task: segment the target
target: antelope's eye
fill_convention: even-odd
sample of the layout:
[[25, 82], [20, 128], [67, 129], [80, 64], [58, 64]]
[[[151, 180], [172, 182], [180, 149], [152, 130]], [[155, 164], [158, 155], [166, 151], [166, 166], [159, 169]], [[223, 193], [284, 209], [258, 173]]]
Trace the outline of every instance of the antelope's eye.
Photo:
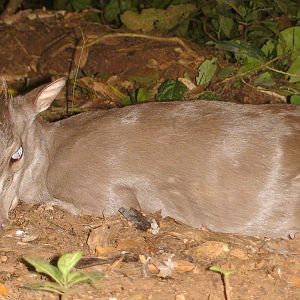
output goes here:
[[22, 157], [23, 153], [23, 149], [21, 145], [16, 152], [11, 156], [12, 161], [14, 161], [18, 160]]

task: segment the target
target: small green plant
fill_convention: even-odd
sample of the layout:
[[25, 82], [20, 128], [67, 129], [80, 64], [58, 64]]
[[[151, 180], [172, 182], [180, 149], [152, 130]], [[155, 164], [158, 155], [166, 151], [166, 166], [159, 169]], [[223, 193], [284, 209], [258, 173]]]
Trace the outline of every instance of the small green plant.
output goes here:
[[187, 88], [182, 82], [174, 80], [168, 80], [163, 83], [160, 86], [156, 95], [156, 100], [159, 101], [165, 101], [182, 100], [184, 97], [184, 93], [186, 92]]
[[208, 270], [216, 272], [221, 274], [224, 286], [224, 290], [225, 298], [226, 300], [230, 300], [230, 297], [232, 288], [229, 281], [229, 276], [234, 272], [232, 271], [226, 271], [220, 267], [218, 266], [212, 266], [208, 268], [210, 269]]
[[210, 60], [210, 59], [205, 60], [198, 68], [198, 74], [196, 77], [196, 84], [199, 85], [205, 85], [209, 84], [211, 80], [215, 74], [217, 69], [217, 65], [216, 64], [217, 59], [218, 58], [214, 57]]
[[76, 284], [89, 283], [94, 283], [100, 279], [103, 278], [103, 274], [99, 272], [94, 272], [84, 273], [75, 271], [71, 271], [76, 264], [78, 263], [82, 256], [82, 252], [75, 252], [71, 253], [66, 253], [59, 258], [57, 263], [57, 267], [49, 263], [42, 260], [30, 257], [24, 257], [24, 260], [35, 268], [36, 272], [45, 274], [53, 280], [53, 282], [42, 282], [38, 283], [28, 284], [22, 287], [30, 289], [41, 290], [55, 293], [61, 295], [61, 296], [67, 293], [70, 289], [70, 287]]
[[123, 101], [124, 106], [125, 105], [129, 105], [133, 104], [142, 103], [146, 101], [149, 96], [149, 92], [144, 88], [140, 88], [133, 90], [129, 95], [129, 97], [127, 97], [126, 101]]

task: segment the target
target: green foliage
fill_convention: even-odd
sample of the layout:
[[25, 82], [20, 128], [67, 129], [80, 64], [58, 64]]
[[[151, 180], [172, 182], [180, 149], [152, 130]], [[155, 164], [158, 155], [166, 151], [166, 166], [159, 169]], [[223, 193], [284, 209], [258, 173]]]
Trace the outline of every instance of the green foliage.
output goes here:
[[224, 79], [229, 77], [236, 73], [237, 68], [234, 66], [228, 66], [226, 67], [225, 67], [219, 70], [217, 75], [220, 80], [224, 80]]
[[275, 86], [275, 81], [273, 80], [270, 72], [264, 72], [259, 75], [259, 77], [254, 80], [254, 84], [255, 86], [259, 86], [270, 87]]
[[82, 272], [71, 271], [81, 258], [83, 254], [80, 252], [75, 252], [71, 253], [66, 253], [60, 257], [57, 263], [57, 268], [49, 263], [42, 260], [30, 257], [24, 257], [24, 260], [35, 268], [36, 272], [44, 274], [51, 278], [55, 282], [44, 282], [25, 285], [24, 287], [30, 289], [42, 290], [51, 292], [56, 293], [61, 295], [69, 291], [70, 287], [76, 284], [87, 283], [93, 283], [102, 278], [103, 274], [99, 272], [82, 273]]
[[295, 96], [291, 96], [290, 103], [293, 104], [300, 105], [300, 95], [293, 95]]
[[4, 7], [6, 3], [6, 1], [2, 0], [0, 0], [0, 11], [1, 13], [4, 9]]
[[206, 91], [202, 93], [201, 93], [198, 98], [198, 99], [210, 101], [216, 101], [220, 100], [219, 96], [215, 93], [210, 91]]
[[54, 4], [54, 8], [58, 10], [79, 11], [88, 8], [92, 6], [92, 1], [90, 0], [55, 0], [53, 2]]
[[135, 0], [110, 0], [106, 6], [105, 5], [104, 14], [104, 19], [109, 23], [114, 23], [117, 25], [121, 25], [120, 18], [120, 14], [125, 11], [131, 11], [131, 10], [135, 11], [139, 9], [139, 2], [141, 1]]
[[165, 9], [167, 6], [168, 8], [168, 5], [174, 1], [171, 0], [152, 0], [152, 7], [154, 8]]
[[279, 35], [279, 42], [277, 46], [277, 54], [280, 55], [284, 53], [290, 52], [292, 54], [292, 58], [297, 58], [300, 52], [300, 26], [293, 26], [295, 27], [290, 27], [286, 29], [281, 31]]
[[231, 288], [229, 280], [230, 276], [230, 275], [234, 273], [234, 271], [229, 271], [225, 270], [222, 268], [218, 266], [215, 265], [208, 268], [210, 269], [208, 270], [216, 272], [220, 274], [221, 274], [222, 278], [223, 278], [223, 282], [225, 291], [225, 299], [231, 299], [230, 294]]
[[257, 46], [248, 42], [243, 41], [239, 40], [231, 40], [233, 41], [211, 42], [207, 44], [211, 45], [215, 45], [218, 49], [225, 51], [231, 52], [234, 56], [236, 61], [240, 63], [257, 61], [262, 63], [266, 61], [266, 57], [263, 51]]
[[196, 84], [199, 85], [205, 85], [209, 83], [215, 74], [215, 73], [217, 69], [217, 64], [216, 66], [217, 57], [216, 59], [215, 57], [210, 60], [208, 59], [203, 62], [199, 67], [198, 70], [198, 74], [196, 77]]
[[134, 104], [146, 102], [150, 97], [150, 94], [147, 89], [143, 88], [139, 88], [130, 93], [130, 95], [126, 97], [121, 101], [124, 106], [125, 104], [125, 106]]
[[76, 11], [80, 11], [91, 6], [90, 0], [54, 0], [54, 5], [55, 9], [59, 10]]
[[168, 80], [163, 83], [159, 88], [158, 92], [156, 95], [156, 101], [161, 101], [182, 100], [185, 92], [186, 92], [187, 88], [182, 82], [174, 80]]
[[227, 277], [234, 273], [233, 271], [227, 271], [218, 266], [215, 265], [208, 268], [210, 269], [208, 270], [213, 271], [219, 273], [223, 276]]
[[289, 81], [293, 83], [296, 82], [300, 82], [300, 56], [298, 56], [291, 64], [287, 72], [290, 74], [292, 74], [295, 76], [290, 76], [290, 77]]
[[[294, 97], [300, 94], [299, 84], [300, 80], [300, 28], [299, 24], [300, 14], [299, 0], [255, 0], [251, 1], [241, 0], [230, 1], [226, 0], [213, 0], [209, 1], [203, 0], [108, 0], [104, 1], [86, 0], [54, 0], [55, 9], [80, 10], [91, 6], [95, 6], [103, 11], [104, 20], [108, 23], [117, 27], [124, 25], [133, 31], [152, 32], [150, 31], [170, 32], [183, 36], [203, 45], [212, 46], [219, 51], [214, 54], [218, 59], [221, 55], [227, 60], [227, 64], [220, 61], [224, 66], [217, 75], [216, 58], [206, 61], [199, 67], [196, 79], [197, 85], [208, 85], [215, 76], [219, 80], [231, 80], [232, 87], [242, 85], [246, 82], [254, 87], [259, 86], [275, 91], [281, 95]], [[176, 91], [184, 89], [180, 83], [174, 81], [162, 86], [157, 95], [157, 101], [184, 97]], [[132, 103], [139, 102], [136, 90], [135, 94], [129, 95], [125, 102]], [[94, 15], [93, 20], [101, 20]], [[226, 66], [233, 63], [235, 67]]]
[[196, 6], [192, 4], [183, 4], [181, 5], [171, 5], [165, 9], [150, 8], [141, 10], [141, 13], [129, 10], [122, 13], [120, 17], [122, 22], [128, 29], [133, 30], [141, 30], [145, 32], [149, 32], [155, 29], [161, 32], [165, 32], [170, 30], [174, 28], [183, 21], [191, 14], [196, 10]]
[[147, 101], [148, 97], [149, 99], [149, 94], [147, 90], [148, 89], [143, 88], [139, 88], [141, 89], [138, 89], [136, 97], [137, 103], [141, 103]]

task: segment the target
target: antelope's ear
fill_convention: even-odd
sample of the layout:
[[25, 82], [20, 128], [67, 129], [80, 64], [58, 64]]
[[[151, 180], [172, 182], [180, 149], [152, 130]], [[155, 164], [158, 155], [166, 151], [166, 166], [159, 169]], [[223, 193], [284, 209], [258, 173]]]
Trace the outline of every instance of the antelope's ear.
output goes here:
[[37, 114], [47, 109], [63, 89], [66, 83], [66, 79], [64, 78], [60, 78], [45, 86], [36, 88], [25, 95], [26, 101], [31, 103], [34, 107], [35, 113]]

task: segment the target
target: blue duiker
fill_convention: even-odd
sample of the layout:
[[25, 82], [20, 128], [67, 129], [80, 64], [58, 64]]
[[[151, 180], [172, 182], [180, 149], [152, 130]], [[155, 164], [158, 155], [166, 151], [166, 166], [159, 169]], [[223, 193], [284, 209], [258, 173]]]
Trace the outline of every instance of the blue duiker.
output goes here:
[[300, 108], [286, 105], [240, 105], [232, 103], [193, 101], [143, 104], [104, 111], [84, 113], [59, 122], [49, 123], [41, 120], [38, 114], [48, 108], [65, 85], [65, 79], [58, 79], [45, 87], [33, 90], [24, 96], [2, 97], [0, 111], [0, 223], [4, 224], [8, 217], [9, 210], [15, 207], [20, 199], [26, 202], [45, 202], [56, 204], [73, 213], [82, 213], [108, 216], [117, 212], [120, 207], [134, 207], [146, 212], [161, 210], [163, 216], [169, 216], [195, 227], [205, 226], [215, 231], [272, 237], [285, 237], [300, 231]]

